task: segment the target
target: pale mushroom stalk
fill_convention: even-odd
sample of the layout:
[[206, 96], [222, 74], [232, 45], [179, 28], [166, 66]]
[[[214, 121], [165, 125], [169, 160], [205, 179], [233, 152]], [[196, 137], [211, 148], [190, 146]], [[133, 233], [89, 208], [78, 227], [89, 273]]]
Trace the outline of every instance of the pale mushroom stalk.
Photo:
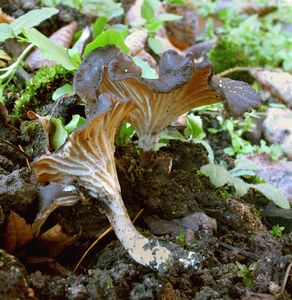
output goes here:
[[[122, 120], [133, 108], [133, 104], [119, 102], [109, 103], [109, 96], [103, 99], [100, 95], [99, 100], [99, 104], [102, 108], [95, 114], [81, 127], [72, 133], [63, 147], [58, 151], [54, 153], [42, 156], [36, 160], [32, 164], [36, 178], [40, 182], [54, 182], [66, 184], [76, 182], [87, 190], [92, 197], [102, 201], [102, 209], [106, 214], [118, 238], [133, 259], [143, 265], [162, 271], [167, 269], [167, 265], [173, 257], [172, 252], [162, 245], [160, 241], [153, 239], [148, 239], [138, 232], [131, 221], [121, 197], [121, 193], [115, 165], [114, 154], [114, 139], [116, 130]], [[186, 266], [194, 266], [199, 263], [196, 253], [183, 252], [188, 255], [186, 260], [180, 261]]]

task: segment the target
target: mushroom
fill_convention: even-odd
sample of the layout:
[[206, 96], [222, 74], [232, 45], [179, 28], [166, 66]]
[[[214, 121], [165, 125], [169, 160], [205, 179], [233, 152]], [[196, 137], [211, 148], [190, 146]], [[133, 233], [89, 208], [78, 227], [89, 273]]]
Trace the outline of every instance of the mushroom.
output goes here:
[[[90, 195], [102, 203], [101, 208], [105, 213], [117, 236], [125, 248], [134, 260], [143, 265], [162, 271], [166, 269], [168, 264], [174, 256], [170, 250], [163, 246], [161, 241], [154, 239], [149, 240], [139, 233], [134, 226], [129, 217], [121, 196], [121, 192], [116, 170], [114, 156], [114, 140], [116, 130], [122, 119], [126, 117], [133, 108], [133, 104], [129, 102], [114, 101], [109, 94], [103, 94], [98, 97], [98, 101], [96, 110], [83, 126], [74, 131], [60, 150], [51, 154], [43, 155], [32, 163], [36, 179], [40, 182], [55, 182], [65, 184], [69, 184], [75, 181], [87, 190]], [[180, 259], [180, 263], [186, 266], [195, 266], [199, 263], [198, 254], [182, 251], [186, 258], [182, 255]], [[171, 245], [172, 249], [175, 245]]]
[[[139, 140], [139, 147], [146, 151], [155, 151], [159, 137], [159, 133], [180, 116], [196, 107], [223, 101], [231, 115], [237, 116], [260, 104], [261, 100], [255, 91], [248, 85], [243, 82], [212, 76], [212, 66], [207, 62], [196, 64], [191, 53], [181, 56], [173, 50], [166, 51], [160, 60], [159, 79], [146, 79], [141, 77], [141, 69], [135, 65], [131, 58], [118, 51], [113, 45], [102, 49], [96, 49], [86, 57], [74, 78], [74, 84], [76, 91], [80, 96], [84, 95], [84, 87], [91, 86], [90, 89], [102, 93], [108, 93], [115, 99], [123, 100], [128, 99], [136, 104], [135, 108], [130, 112], [130, 121], [136, 129]], [[111, 61], [107, 59], [107, 64], [102, 67], [97, 68], [94, 75], [90, 69], [94, 61], [99, 61], [102, 54], [113, 57]], [[89, 71], [91, 77], [85, 72]]]

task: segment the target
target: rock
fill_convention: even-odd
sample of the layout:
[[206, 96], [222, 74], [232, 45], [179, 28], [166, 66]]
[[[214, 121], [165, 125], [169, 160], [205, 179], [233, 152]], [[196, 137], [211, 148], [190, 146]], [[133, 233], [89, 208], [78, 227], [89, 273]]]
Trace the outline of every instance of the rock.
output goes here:
[[149, 227], [152, 233], [156, 235], [166, 234], [170, 234], [174, 238], [180, 235], [180, 234], [184, 234], [185, 237], [190, 236], [193, 232], [197, 232], [203, 229], [207, 229], [211, 232], [217, 232], [217, 225], [216, 220], [209, 217], [205, 213], [201, 212], [196, 212], [180, 219], [174, 219], [169, 221], [161, 219], [157, 216], [149, 215], [144, 215], [143, 219]]
[[4, 250], [0, 250], [0, 298], [4, 300], [15, 299], [34, 299], [34, 293], [32, 289], [28, 285], [27, 280], [27, 276], [25, 270], [23, 266], [14, 256], [7, 254]]
[[270, 226], [278, 225], [286, 227], [284, 232], [287, 233], [292, 232], [292, 208], [285, 210], [287, 209], [282, 209], [277, 206], [273, 203], [270, 203], [264, 212], [264, 217], [267, 222]]
[[259, 167], [259, 171], [257, 171], [257, 175], [262, 178], [267, 182], [271, 184], [276, 185], [284, 194], [288, 199], [288, 200], [292, 201], [292, 161], [270, 161], [267, 155], [257, 155], [249, 156], [246, 158], [256, 163]]
[[14, 171], [8, 175], [0, 175], [0, 203], [5, 213], [12, 209], [22, 214], [26, 214], [30, 208], [33, 202], [37, 197], [37, 186], [30, 183], [30, 175], [27, 168], [22, 168]]
[[286, 154], [288, 158], [292, 160], [292, 111], [275, 108], [269, 108], [267, 111], [267, 115], [265, 120], [263, 123], [263, 130], [265, 138], [268, 142], [282, 145], [284, 149], [284, 153]]
[[253, 69], [251, 72], [252, 74], [260, 84], [272, 94], [279, 99], [285, 103], [291, 106], [292, 106], [292, 75], [288, 73], [284, 72], [273, 72], [265, 70], [259, 70]]

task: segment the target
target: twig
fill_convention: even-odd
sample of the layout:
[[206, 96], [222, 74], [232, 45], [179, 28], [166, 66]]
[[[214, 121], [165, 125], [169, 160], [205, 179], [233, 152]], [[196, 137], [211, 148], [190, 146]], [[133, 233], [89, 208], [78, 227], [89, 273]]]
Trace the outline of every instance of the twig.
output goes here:
[[233, 67], [235, 68], [231, 68], [224, 71], [220, 73], [216, 74], [216, 76], [223, 77], [230, 74], [230, 73], [246, 71], [250, 72], [251, 69], [255, 69], [256, 68], [248, 67]]
[[239, 254], [243, 256], [248, 257], [254, 260], [258, 260], [262, 258], [260, 257], [259, 256], [254, 254], [238, 248], [234, 247], [219, 240], [217, 240], [219, 244], [220, 245], [228, 249], [237, 254]]
[[24, 156], [26, 157], [24, 158], [31, 160], [31, 157], [28, 155], [22, 150], [18, 148], [9, 142], [1, 138], [0, 137], [0, 141], [8, 145], [18, 152], [22, 154]]
[[[32, 170], [29, 162], [28, 158], [25, 158], [27, 166], [30, 171]], [[19, 147], [22, 152], [23, 150], [23, 153], [25, 153], [24, 150], [21, 145], [18, 145], [18, 147]]]
[[281, 286], [281, 290], [280, 294], [282, 294], [284, 292], [287, 281], [292, 267], [292, 261], [288, 266], [286, 270], [284, 278]]
[[[92, 248], [101, 240], [107, 235], [114, 230], [113, 229], [112, 227], [109, 227], [94, 241], [86, 251], [78, 262], [73, 272], [76, 272], [82, 262]], [[143, 209], [141, 209], [138, 213], [133, 220], [133, 224], [139, 218], [143, 211]]]

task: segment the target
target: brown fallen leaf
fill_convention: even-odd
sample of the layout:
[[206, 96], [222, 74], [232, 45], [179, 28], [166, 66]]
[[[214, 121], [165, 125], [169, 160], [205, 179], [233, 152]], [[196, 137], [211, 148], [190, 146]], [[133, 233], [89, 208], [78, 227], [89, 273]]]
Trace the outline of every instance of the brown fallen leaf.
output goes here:
[[133, 56], [134, 56], [139, 52], [144, 49], [145, 45], [148, 35], [146, 31], [141, 29], [138, 29], [134, 31], [129, 35], [127, 36], [124, 42], [130, 50], [130, 54]]
[[0, 8], [0, 23], [4, 23], [9, 24], [14, 20], [14, 18], [6, 14], [2, 11], [2, 8]]
[[46, 251], [48, 253], [49, 257], [54, 258], [66, 247], [74, 242], [78, 236], [79, 235], [70, 236], [63, 232], [60, 224], [57, 224], [51, 228], [40, 236], [37, 241], [37, 247], [41, 249]]
[[255, 77], [256, 81], [261, 84], [263, 88], [268, 90], [272, 94], [280, 100], [289, 105], [292, 106], [292, 75], [288, 73], [284, 72], [274, 72], [266, 70], [259, 70], [254, 69], [250, 70], [251, 74]]
[[4, 235], [4, 247], [5, 251], [9, 253], [13, 253], [13, 252], [33, 239], [33, 237], [30, 225], [26, 222], [24, 218], [21, 217], [16, 213], [11, 210], [7, 223]]
[[[49, 39], [60, 45], [65, 48], [67, 48], [71, 45], [73, 38], [75, 31], [76, 33], [78, 23], [74, 21], [69, 24], [61, 28], [50, 36]], [[29, 68], [32, 72], [44, 66], [49, 66], [56, 65], [56, 63], [55, 62], [44, 57], [39, 50], [40, 49], [36, 49], [29, 55], [25, 61], [25, 66]]]
[[9, 122], [9, 115], [6, 107], [5, 104], [0, 102], [0, 125], [1, 123], [5, 126], [7, 126]]
[[0, 50], [0, 66], [1, 68], [6, 66], [11, 59], [11, 58], [4, 50]]

